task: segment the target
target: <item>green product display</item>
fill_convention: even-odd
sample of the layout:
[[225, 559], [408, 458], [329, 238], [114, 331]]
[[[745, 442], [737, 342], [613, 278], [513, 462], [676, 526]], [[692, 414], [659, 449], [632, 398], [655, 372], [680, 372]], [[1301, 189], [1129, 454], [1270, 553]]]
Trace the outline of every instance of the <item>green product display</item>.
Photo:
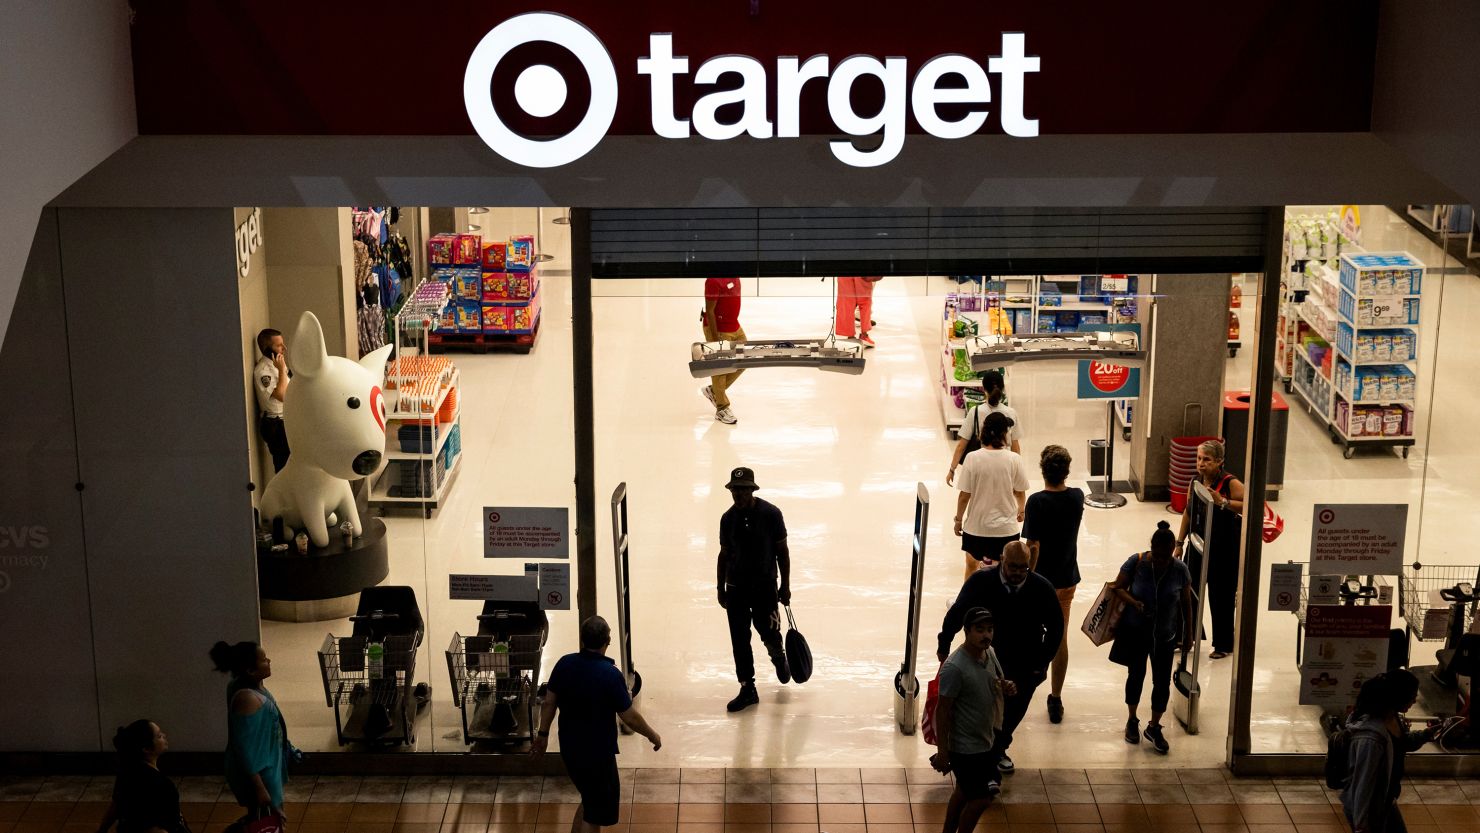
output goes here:
[[977, 378], [971, 367], [971, 364], [965, 348], [958, 348], [953, 351], [953, 364], [954, 368], [953, 373], [955, 380], [964, 382], [971, 381]]

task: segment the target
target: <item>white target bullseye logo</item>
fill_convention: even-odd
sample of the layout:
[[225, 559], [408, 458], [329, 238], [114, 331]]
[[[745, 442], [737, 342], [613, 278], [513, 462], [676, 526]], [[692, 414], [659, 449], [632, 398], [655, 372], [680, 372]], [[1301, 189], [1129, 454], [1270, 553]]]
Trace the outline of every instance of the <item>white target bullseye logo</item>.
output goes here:
[[[615, 67], [603, 43], [585, 25], [563, 15], [538, 11], [513, 17], [494, 28], [480, 42], [471, 55], [464, 77], [464, 100], [470, 119], [480, 138], [502, 157], [523, 166], [545, 168], [562, 166], [582, 157], [602, 141], [614, 118], [619, 93]], [[496, 66], [513, 49], [530, 42], [548, 42], [567, 49], [576, 56], [588, 77], [591, 95], [585, 116], [571, 132], [552, 139], [531, 139], [513, 132], [496, 112], [490, 89]], [[555, 68], [539, 63], [523, 70], [514, 83], [515, 102], [532, 117], [543, 118], [558, 113], [568, 97], [568, 83]]]

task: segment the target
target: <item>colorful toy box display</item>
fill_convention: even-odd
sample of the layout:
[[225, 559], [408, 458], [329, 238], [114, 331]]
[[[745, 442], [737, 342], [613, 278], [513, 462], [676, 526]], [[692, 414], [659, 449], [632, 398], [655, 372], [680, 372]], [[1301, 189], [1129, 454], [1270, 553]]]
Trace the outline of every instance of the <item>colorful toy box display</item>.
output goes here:
[[482, 258], [482, 269], [487, 272], [501, 272], [505, 270], [507, 247], [507, 243], [496, 241], [483, 243]]
[[519, 333], [532, 331], [538, 319], [541, 306], [540, 297], [537, 293], [529, 302], [516, 306], [495, 305], [487, 304], [482, 307], [483, 327], [484, 331], [490, 333]]
[[506, 255], [505, 266], [506, 271], [528, 271], [534, 268], [535, 262], [534, 238], [530, 234], [511, 238], [508, 244]]
[[478, 301], [482, 299], [483, 292], [482, 283], [482, 273], [477, 269], [459, 268], [454, 270], [453, 281], [453, 296], [460, 301]]
[[481, 308], [479, 304], [460, 300], [454, 307], [456, 318], [456, 328], [458, 332], [469, 333], [482, 331]]
[[435, 235], [428, 240], [428, 261], [434, 268], [438, 266], [481, 266], [483, 257], [483, 247], [481, 235], [473, 234], [444, 234]]
[[453, 254], [453, 264], [467, 266], [481, 266], [482, 260], [482, 236], [475, 234], [457, 234]]
[[538, 292], [538, 273], [536, 269], [528, 272], [484, 272], [482, 276], [481, 300], [488, 303], [511, 301], [528, 301]]
[[449, 266], [453, 264], [453, 253], [457, 245], [457, 235], [449, 234], [439, 234], [431, 237], [428, 241], [428, 261], [433, 267], [445, 265]]

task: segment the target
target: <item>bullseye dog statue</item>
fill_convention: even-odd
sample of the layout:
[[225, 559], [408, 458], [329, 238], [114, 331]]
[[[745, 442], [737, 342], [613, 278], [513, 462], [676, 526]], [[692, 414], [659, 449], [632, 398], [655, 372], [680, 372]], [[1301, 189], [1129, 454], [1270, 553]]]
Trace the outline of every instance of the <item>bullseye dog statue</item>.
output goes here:
[[387, 359], [393, 345], [382, 346], [357, 362], [327, 354], [321, 324], [311, 312], [303, 312], [294, 335], [292, 365], [294, 377], [284, 403], [284, 423], [292, 454], [287, 464], [267, 485], [260, 503], [262, 522], [270, 529], [279, 518], [289, 539], [301, 528], [317, 548], [330, 543], [330, 526], [349, 521], [357, 537], [363, 532], [349, 479], [374, 475], [384, 464], [386, 412], [382, 393]]

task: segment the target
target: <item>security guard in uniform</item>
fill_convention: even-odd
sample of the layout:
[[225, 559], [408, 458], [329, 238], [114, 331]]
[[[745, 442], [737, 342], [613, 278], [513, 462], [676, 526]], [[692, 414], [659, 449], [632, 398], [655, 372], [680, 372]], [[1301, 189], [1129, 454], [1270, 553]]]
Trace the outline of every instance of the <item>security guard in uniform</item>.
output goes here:
[[777, 507], [754, 496], [757, 488], [752, 469], [739, 467], [732, 470], [728, 486], [735, 504], [723, 514], [720, 524], [720, 549], [717, 566], [718, 602], [727, 613], [737, 677], [741, 685], [740, 693], [727, 704], [727, 711], [738, 712], [758, 702], [750, 629], [754, 626], [766, 648], [780, 683], [790, 682], [790, 671], [784, 651], [777, 604], [789, 604], [791, 596], [789, 582], [790, 563], [783, 515]]
[[290, 451], [283, 420], [283, 406], [291, 372], [287, 366], [285, 341], [280, 331], [271, 328], [260, 331], [255, 341], [262, 356], [254, 366], [253, 385], [259, 407], [259, 431], [271, 454], [275, 472], [281, 471], [289, 459]]

